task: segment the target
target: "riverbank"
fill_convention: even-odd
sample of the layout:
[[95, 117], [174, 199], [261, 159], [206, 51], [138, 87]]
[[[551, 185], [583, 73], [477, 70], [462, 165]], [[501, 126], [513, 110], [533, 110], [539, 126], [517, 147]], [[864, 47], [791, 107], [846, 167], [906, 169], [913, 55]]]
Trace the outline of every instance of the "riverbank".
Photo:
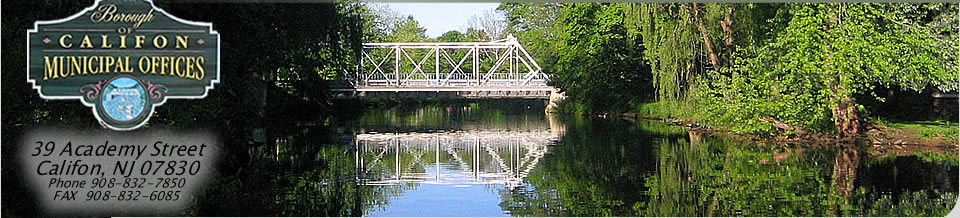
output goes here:
[[752, 129], [766, 129], [766, 131], [739, 131], [733, 126], [742, 124], [724, 123], [702, 115], [692, 106], [686, 103], [675, 101], [659, 101], [659, 102], [635, 104], [624, 112], [585, 113], [576, 109], [580, 108], [569, 102], [560, 103], [554, 113], [590, 114], [607, 118], [617, 118], [631, 120], [658, 120], [673, 125], [683, 126], [693, 131], [704, 132], [716, 132], [744, 139], [758, 141], [773, 141], [780, 145], [817, 144], [829, 144], [859, 142], [865, 144], [865, 151], [872, 156], [903, 155], [925, 153], [938, 159], [947, 159], [957, 163], [958, 133], [960, 125], [956, 122], [938, 120], [922, 121], [895, 121], [872, 117], [864, 120], [865, 124], [862, 133], [859, 137], [842, 139], [832, 132], [813, 131], [795, 128], [783, 123], [761, 117], [757, 119], [768, 126]]

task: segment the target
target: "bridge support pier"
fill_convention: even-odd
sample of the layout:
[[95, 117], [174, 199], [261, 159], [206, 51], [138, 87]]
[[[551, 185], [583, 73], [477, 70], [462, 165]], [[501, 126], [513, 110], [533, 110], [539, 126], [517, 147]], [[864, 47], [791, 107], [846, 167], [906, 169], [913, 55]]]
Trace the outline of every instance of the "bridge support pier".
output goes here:
[[550, 94], [548, 103], [545, 110], [546, 113], [556, 113], [560, 112], [558, 107], [560, 102], [566, 99], [566, 96], [558, 89], [554, 88], [551, 92]]

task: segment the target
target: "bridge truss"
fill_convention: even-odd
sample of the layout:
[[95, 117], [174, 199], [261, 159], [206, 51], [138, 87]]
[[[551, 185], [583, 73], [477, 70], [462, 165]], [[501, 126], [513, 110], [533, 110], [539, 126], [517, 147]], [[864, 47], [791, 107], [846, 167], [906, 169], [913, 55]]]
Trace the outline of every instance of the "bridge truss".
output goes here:
[[365, 43], [359, 68], [356, 72], [348, 73], [346, 77], [352, 87], [335, 91], [396, 92], [407, 91], [423, 92], [428, 91], [486, 92], [521, 91], [548, 92], [553, 89], [547, 85], [549, 78], [531, 56], [513, 36], [508, 36], [506, 39], [488, 42], [433, 42], [411, 43]]

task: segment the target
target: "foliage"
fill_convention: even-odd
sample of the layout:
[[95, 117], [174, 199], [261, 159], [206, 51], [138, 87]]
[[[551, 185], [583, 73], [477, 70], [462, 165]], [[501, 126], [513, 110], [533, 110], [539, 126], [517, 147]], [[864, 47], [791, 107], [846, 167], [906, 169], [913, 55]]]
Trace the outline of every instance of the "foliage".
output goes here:
[[627, 16], [631, 35], [639, 35], [643, 38], [644, 56], [651, 69], [653, 85], [657, 93], [656, 97], [665, 100], [676, 100], [693, 77], [698, 70], [701, 54], [698, 41], [699, 35], [694, 24], [691, 22], [689, 10], [683, 9], [681, 4], [663, 4], [644, 3], [640, 4], [630, 4]]
[[944, 54], [938, 36], [931, 36], [924, 32], [911, 30], [890, 20], [891, 11], [884, 11], [882, 5], [866, 4], [794, 4], [784, 8], [792, 15], [785, 29], [763, 46], [742, 53], [733, 68], [717, 71], [711, 71], [709, 77], [715, 80], [703, 80], [698, 104], [706, 105], [703, 116], [720, 117], [711, 123], [731, 126], [738, 131], [770, 131], [769, 126], [758, 121], [758, 117], [767, 117], [798, 127], [816, 130], [829, 130], [833, 123], [851, 122], [839, 113], [850, 102], [855, 94], [867, 92], [878, 86], [896, 85], [905, 89], [918, 90], [931, 86], [944, 90], [954, 90], [957, 84], [954, 58]]
[[645, 103], [634, 104], [632, 112], [635, 112], [638, 116], [666, 119], [686, 119], [691, 117], [697, 109], [684, 102], [676, 100], [660, 100], [660, 101]]
[[642, 60], [642, 49], [640, 40], [627, 34], [623, 16], [623, 4], [570, 4], [565, 10], [561, 19], [562, 27], [559, 48], [561, 52], [552, 77], [552, 83], [569, 96], [572, 101], [585, 105], [585, 112], [596, 112], [612, 110], [623, 110], [632, 99], [642, 99], [647, 96], [649, 84], [649, 67]]
[[[714, 52], [718, 59], [733, 60], [737, 48], [755, 44], [765, 39], [767, 35], [779, 29], [776, 22], [764, 22], [777, 16], [774, 12], [782, 5], [778, 4], [709, 4], [676, 3], [672, 4], [654, 3], [637, 3], [629, 5], [629, 9], [626, 13], [631, 34], [640, 35], [644, 39], [645, 59], [651, 66], [653, 77], [653, 85], [657, 92], [656, 97], [660, 100], [681, 100], [696, 80], [702, 78], [707, 70], [729, 67], [731, 61], [722, 61], [714, 66], [708, 58], [710, 50], [705, 48], [709, 42], [709, 47], [717, 47]], [[729, 26], [729, 30], [723, 28], [724, 25]]]
[[560, 49], [558, 48], [562, 22], [559, 22], [560, 16], [567, 4], [563, 3], [502, 3], [497, 9], [503, 11], [507, 24], [507, 30], [510, 34], [514, 35], [542, 68], [547, 73], [555, 72], [553, 66], [558, 62]]
[[[221, 66], [223, 78], [217, 88], [201, 102], [172, 101], [158, 110], [155, 119], [159, 121], [168, 120], [172, 124], [201, 119], [215, 119], [207, 122], [227, 122], [233, 125], [248, 128], [273, 122], [285, 122], [298, 118], [307, 118], [323, 116], [329, 103], [328, 90], [332, 83], [341, 79], [344, 72], [354, 68], [359, 56], [363, 31], [359, 5], [347, 1], [327, 4], [179, 4], [159, 5], [171, 13], [188, 20], [199, 20], [212, 22], [222, 37], [221, 54], [225, 57]], [[266, 116], [270, 112], [284, 112], [287, 116]], [[236, 19], [236, 14], [246, 14], [246, 19]], [[211, 110], [202, 108], [233, 108], [230, 110]], [[262, 31], [265, 26], [274, 31]], [[239, 129], [231, 129], [231, 131], [250, 131]], [[216, 121], [225, 118], [231, 118], [224, 121]]]
[[[505, 12], [511, 32], [540, 52], [533, 54], [553, 76], [554, 85], [565, 91], [572, 103], [566, 108], [586, 112], [626, 111], [625, 105], [641, 106], [652, 100], [676, 101], [697, 109], [695, 113], [683, 113], [685, 117], [705, 125], [731, 129], [738, 132], [791, 132], [797, 129], [838, 133], [857, 132], [860, 114], [866, 113], [858, 98], [881, 98], [875, 94], [877, 90], [893, 89], [916, 92], [947, 92], [958, 88], [957, 57], [957, 5], [942, 3], [852, 4], [748, 4], [715, 3], [555, 4], [511, 4], [499, 7]], [[780, 122], [790, 126], [789, 131], [781, 131], [769, 122]], [[616, 18], [605, 19], [608, 14], [617, 14]]]
[[643, 60], [643, 52], [642, 41], [638, 36], [629, 34], [624, 14], [627, 9], [624, 4], [563, 4], [555, 3], [535, 4], [505, 3], [498, 8], [505, 12], [510, 33], [518, 38], [552, 77], [552, 84], [572, 97], [566, 107], [589, 113], [625, 110], [631, 101], [642, 101], [650, 97], [650, 84], [649, 67]]
[[388, 36], [386, 41], [393, 42], [420, 42], [427, 41], [428, 37], [426, 35], [426, 29], [420, 26], [419, 22], [415, 21], [412, 16], [408, 16], [407, 18], [402, 20], [397, 27], [397, 29]]
[[490, 40], [483, 37], [485, 37], [484, 33], [480, 30], [474, 29], [469, 27], [466, 32], [462, 32], [454, 30], [447, 32], [436, 38], [436, 41], [443, 42], [474, 42], [486, 41]]
[[443, 42], [463, 42], [468, 41], [470, 40], [466, 40], [466, 35], [458, 31], [452, 30], [454, 31], [449, 31], [445, 33], [438, 37], [437, 38], [438, 41]]
[[94, 3], [93, 1], [34, 1], [12, 2], [4, 7], [6, 14], [3, 18], [2, 35], [5, 40], [2, 46], [4, 56], [6, 60], [1, 68], [4, 73], [0, 75], [5, 83], [2, 87], [3, 98], [2, 111], [3, 126], [4, 130], [40, 122], [61, 123], [70, 123], [84, 127], [94, 127], [99, 126], [90, 113], [90, 109], [77, 102], [65, 101], [50, 101], [41, 99], [37, 93], [26, 80], [26, 30], [34, 28], [34, 22], [38, 20], [55, 20], [63, 18], [78, 12]]

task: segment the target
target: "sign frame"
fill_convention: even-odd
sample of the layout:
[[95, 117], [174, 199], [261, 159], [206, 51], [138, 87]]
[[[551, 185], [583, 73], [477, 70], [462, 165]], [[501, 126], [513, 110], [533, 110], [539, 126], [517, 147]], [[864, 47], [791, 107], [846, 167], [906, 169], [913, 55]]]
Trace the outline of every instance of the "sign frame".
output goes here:
[[[202, 95], [175, 95], [169, 96], [164, 94], [158, 102], [151, 102], [149, 106], [145, 106], [142, 113], [146, 113], [144, 119], [135, 125], [128, 127], [119, 127], [110, 125], [104, 121], [97, 109], [97, 102], [92, 103], [84, 100], [84, 95], [68, 96], [49, 96], [44, 94], [42, 90], [42, 85], [38, 85], [36, 80], [31, 77], [31, 34], [35, 34], [39, 32], [41, 25], [52, 25], [65, 23], [77, 19], [91, 11], [95, 11], [106, 0], [96, 0], [92, 5], [70, 16], [61, 19], [53, 20], [41, 20], [35, 21], [32, 29], [27, 29], [26, 57], [27, 65], [26, 76], [27, 82], [31, 84], [32, 89], [35, 89], [42, 99], [53, 100], [80, 100], [83, 105], [91, 108], [96, 119], [104, 126], [114, 130], [122, 131], [133, 130], [141, 127], [147, 123], [157, 107], [166, 103], [168, 99], [201, 99], [206, 97], [216, 84], [220, 83], [221, 75], [221, 38], [219, 33], [213, 27], [213, 23], [187, 20], [177, 17], [156, 6], [152, 0], [133, 0], [136, 1], [142, 1], [149, 4], [151, 8], [166, 17], [181, 24], [200, 27], [206, 27], [209, 34], [216, 36], [216, 77], [210, 80], [209, 84], [204, 87]], [[120, 74], [117, 76], [130, 75], [128, 74]]]

